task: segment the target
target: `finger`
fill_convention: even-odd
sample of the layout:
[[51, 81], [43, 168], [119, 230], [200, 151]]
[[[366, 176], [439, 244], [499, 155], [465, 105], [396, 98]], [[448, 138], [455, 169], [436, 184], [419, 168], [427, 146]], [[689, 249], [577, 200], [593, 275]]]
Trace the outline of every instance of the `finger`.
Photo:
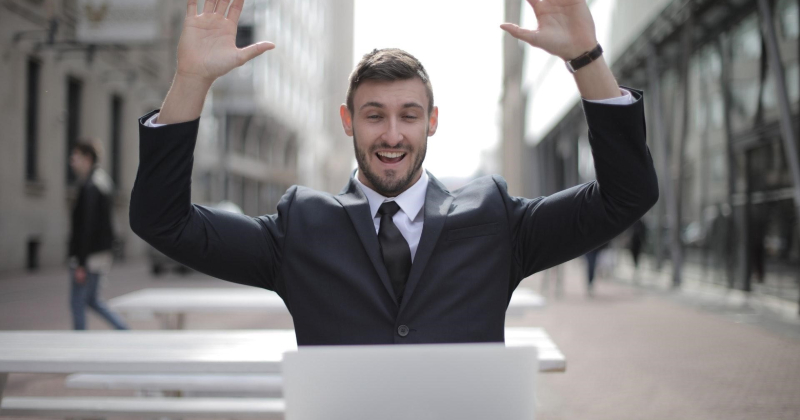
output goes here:
[[189, 17], [196, 16], [197, 14], [197, 0], [188, 0], [187, 5], [187, 11], [186, 16]]
[[267, 51], [275, 48], [274, 44], [270, 42], [259, 42], [238, 50], [239, 65], [243, 65], [245, 63], [262, 54]]
[[202, 13], [213, 13], [214, 10], [217, 2], [216, 0], [205, 0]]
[[230, 0], [219, 0], [216, 5], [214, 13], [216, 14], [220, 14], [224, 16], [227, 11], [228, 5], [230, 4]]
[[535, 31], [522, 28], [515, 24], [506, 23], [499, 26], [504, 30], [514, 37], [518, 39], [529, 43], [535, 46], [537, 45], [536, 40], [539, 31]]
[[241, 14], [243, 7], [244, 0], [234, 0], [230, 8], [227, 16], [230, 21], [231, 19], [234, 23], [238, 23], [239, 18]]

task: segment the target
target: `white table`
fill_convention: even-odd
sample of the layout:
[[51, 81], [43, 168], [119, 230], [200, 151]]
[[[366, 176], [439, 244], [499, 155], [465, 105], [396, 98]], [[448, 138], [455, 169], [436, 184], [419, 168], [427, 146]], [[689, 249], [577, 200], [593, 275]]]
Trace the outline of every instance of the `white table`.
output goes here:
[[[14, 331], [0, 332], [0, 375], [11, 373], [100, 373], [104, 372], [123, 373], [219, 373], [230, 374], [279, 373], [283, 353], [297, 349], [294, 330], [235, 330], [229, 331]], [[544, 373], [565, 371], [565, 357], [542, 328], [506, 328], [506, 346], [536, 346], [539, 350], [540, 368]]]
[[160, 319], [164, 329], [181, 329], [185, 327], [187, 313], [253, 313], [290, 315], [283, 301], [275, 292], [252, 287], [237, 287], [235, 288], [147, 288], [110, 299], [107, 304], [113, 310], [131, 318], [144, 318], [155, 317]]
[[[280, 372], [283, 353], [297, 349], [294, 330], [275, 330], [185, 331], [41, 331], [0, 332], [0, 401], [6, 413], [31, 413], [31, 407], [44, 413], [56, 412], [77, 403], [74, 413], [96, 412], [87, 410], [96, 405], [97, 400], [81, 400], [29, 397], [16, 397], [3, 404], [3, 389], [10, 373], [124, 373], [199, 374], [274, 374]], [[537, 328], [506, 328], [506, 346], [534, 346], [538, 348], [540, 372], [563, 372], [566, 367], [565, 357], [543, 329]], [[168, 407], [160, 407], [157, 400], [154, 407], [137, 406], [137, 402], [127, 398], [109, 402], [110, 406], [102, 413], [128, 413], [147, 408], [163, 413], [187, 412], [196, 405], [178, 406], [184, 402], [166, 401]], [[271, 401], [263, 408], [257, 400], [234, 399], [230, 401], [221, 399], [208, 402], [219, 412], [231, 412], [234, 408], [248, 410], [252, 407], [260, 413], [281, 416], [280, 401]], [[45, 410], [47, 403], [56, 407]]]
[[[164, 329], [181, 329], [185, 327], [187, 313], [240, 313], [289, 314], [283, 301], [275, 292], [251, 287], [238, 287], [236, 288], [147, 288], [108, 300], [108, 304], [113, 310], [131, 318], [156, 317], [160, 319]], [[512, 296], [508, 310], [509, 314], [516, 315], [530, 309], [542, 308], [545, 304], [545, 299], [529, 289], [518, 288]]]
[[2, 391], [10, 373], [163, 373], [187, 374], [191, 373], [230, 374], [278, 373], [284, 352], [296, 349], [295, 330], [258, 330], [254, 331], [46, 331], [0, 332], [0, 411], [2, 415], [50, 417], [56, 413], [75, 417], [129, 415], [151, 417], [170, 416], [283, 419], [283, 401], [270, 399], [196, 399], [185, 401], [180, 399], [92, 398], [9, 397], [4, 401]]

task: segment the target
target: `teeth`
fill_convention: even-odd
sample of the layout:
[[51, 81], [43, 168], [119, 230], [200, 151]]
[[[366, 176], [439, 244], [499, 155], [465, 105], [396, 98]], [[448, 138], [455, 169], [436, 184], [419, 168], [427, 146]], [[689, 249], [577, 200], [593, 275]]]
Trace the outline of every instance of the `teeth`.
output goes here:
[[378, 154], [383, 157], [392, 159], [394, 158], [398, 158], [404, 155], [404, 153], [398, 152], [379, 152]]

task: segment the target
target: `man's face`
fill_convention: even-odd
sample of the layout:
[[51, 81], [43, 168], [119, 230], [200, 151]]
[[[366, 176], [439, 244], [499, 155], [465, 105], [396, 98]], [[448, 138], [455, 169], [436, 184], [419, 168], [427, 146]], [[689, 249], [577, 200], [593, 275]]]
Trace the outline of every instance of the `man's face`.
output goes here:
[[390, 82], [368, 80], [361, 83], [355, 92], [353, 99], [353, 111], [352, 115], [344, 104], [340, 111], [345, 132], [354, 138], [354, 147], [359, 169], [359, 180], [367, 186], [384, 196], [390, 197], [399, 195], [417, 181], [421, 175], [421, 166], [426, 154], [427, 137], [435, 133], [438, 125], [438, 110], [435, 106], [429, 116], [428, 107], [428, 96], [423, 83], [419, 78]]

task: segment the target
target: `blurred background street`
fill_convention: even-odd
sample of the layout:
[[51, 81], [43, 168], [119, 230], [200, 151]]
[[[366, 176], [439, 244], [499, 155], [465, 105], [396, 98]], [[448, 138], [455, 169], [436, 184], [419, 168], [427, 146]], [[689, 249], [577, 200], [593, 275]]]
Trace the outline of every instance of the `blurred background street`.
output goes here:
[[[649, 147], [660, 179], [660, 201], [641, 221], [600, 253], [599, 283], [589, 296], [583, 257], [525, 280], [521, 285], [545, 296], [547, 307], [508, 319], [508, 325], [544, 327], [567, 357], [567, 373], [540, 375], [539, 419], [800, 419], [800, 96], [800, 0], [589, 0], [605, 56], [621, 85], [644, 90]], [[464, 3], [444, 0], [248, 0], [239, 25], [237, 46], [268, 39], [279, 47], [215, 81], [204, 106], [194, 159], [192, 198], [195, 203], [224, 207], [252, 216], [273, 213], [285, 189], [296, 183], [336, 194], [355, 168], [352, 139], [343, 134], [338, 114], [354, 63], [373, 48], [400, 47], [417, 56], [428, 69], [441, 113], [439, 132], [431, 138], [425, 167], [452, 189], [486, 174], [501, 173], [513, 195], [538, 198], [595, 179], [594, 166], [579, 94], [561, 61], [503, 34], [498, 25], [505, 21], [535, 28], [535, 18], [525, 0]], [[108, 298], [150, 287], [238, 287], [181, 268], [136, 237], [128, 226], [128, 204], [138, 165], [138, 118], [161, 105], [175, 72], [176, 48], [185, 10], [185, 0], [0, 0], [0, 313], [0, 330], [71, 330], [67, 252], [71, 214], [80, 186], [67, 160], [77, 142], [89, 139], [101, 145], [99, 165], [113, 179], [114, 268], [101, 293]], [[187, 321], [188, 329], [292, 328], [290, 316], [193, 314]], [[64, 388], [64, 375], [14, 375], [6, 388], [6, 395], [82, 395], [92, 392]], [[129, 319], [132, 329], [158, 329], [155, 319]], [[110, 328], [91, 314], [89, 329]]]

